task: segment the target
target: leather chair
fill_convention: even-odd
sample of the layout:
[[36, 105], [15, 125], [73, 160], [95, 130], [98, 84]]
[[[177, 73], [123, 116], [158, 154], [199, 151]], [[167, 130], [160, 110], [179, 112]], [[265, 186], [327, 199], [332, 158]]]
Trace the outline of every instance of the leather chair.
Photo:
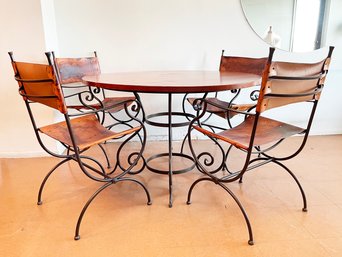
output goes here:
[[[315, 113], [324, 85], [334, 47], [330, 47], [326, 58], [316, 63], [307, 63], [272, 61], [274, 48], [270, 48], [269, 56], [263, 70], [261, 86], [256, 106], [252, 111], [239, 111], [231, 107], [222, 108], [222, 112], [236, 112], [245, 115], [244, 121], [240, 124], [217, 133], [201, 125], [201, 121], [211, 104], [220, 107], [210, 99], [197, 99], [196, 110], [200, 112], [199, 116], [192, 120], [189, 126], [189, 135], [190, 149], [200, 172], [206, 175], [194, 181], [189, 190], [187, 204], [191, 203], [192, 192], [197, 184], [203, 181], [209, 181], [223, 188], [234, 200], [238, 205], [245, 219], [249, 234], [248, 244], [254, 244], [251, 224], [244, 208], [237, 197], [226, 184], [236, 181], [241, 181], [246, 172], [265, 165], [273, 163], [282, 168], [292, 177], [299, 188], [303, 202], [303, 211], [307, 211], [307, 203], [304, 191], [299, 181], [293, 172], [283, 163], [297, 156], [303, 149], [307, 141]], [[207, 160], [201, 160], [201, 157], [206, 156], [211, 153], [197, 153], [192, 134], [195, 130], [207, 136], [216, 146], [220, 146], [223, 141], [229, 146], [241, 150], [245, 157], [240, 169], [219, 175], [211, 173], [210, 166], [214, 163]], [[303, 109], [303, 104], [308, 108], [308, 114], [306, 118], [306, 125], [301, 127], [297, 125], [270, 118], [270, 109], [274, 115], [281, 109], [291, 108], [294, 117], [297, 113], [296, 108]], [[301, 135], [301, 142], [298, 147], [291, 152], [280, 156], [282, 143], [294, 135]], [[216, 159], [211, 154], [211, 160]], [[271, 151], [277, 148], [277, 152]]]
[[[141, 107], [138, 101], [130, 99], [123, 99], [110, 105], [102, 106], [94, 110], [90, 108], [86, 111], [78, 113], [71, 113], [66, 104], [62, 89], [55, 71], [51, 58], [51, 54], [46, 53], [49, 64], [40, 64], [15, 61], [11, 52], [9, 52], [16, 80], [19, 85], [19, 93], [22, 97], [24, 101], [33, 126], [34, 131], [38, 141], [42, 148], [49, 154], [57, 158], [61, 159], [48, 173], [43, 180], [40, 187], [38, 195], [38, 205], [42, 205], [42, 193], [47, 180], [54, 171], [63, 164], [72, 161], [77, 162], [80, 169], [85, 176], [102, 184], [89, 199], [84, 206], [79, 216], [75, 233], [75, 241], [80, 238], [79, 231], [83, 217], [88, 207], [95, 198], [101, 192], [108, 187], [119, 182], [130, 181], [135, 183], [142, 187], [147, 197], [147, 204], [151, 204], [151, 197], [145, 185], [131, 176], [126, 176], [138, 163], [141, 159], [146, 141], [146, 131], [142, 121], [133, 115], [128, 110], [128, 106], [134, 104], [136, 108], [133, 109], [138, 112]], [[95, 157], [86, 155], [87, 150], [104, 142], [121, 138], [125, 138], [120, 147], [124, 145], [140, 133], [143, 140], [142, 148], [131, 154], [129, 158], [129, 166], [120, 172], [108, 169], [98, 160]], [[117, 108], [119, 106], [123, 106], [124, 111], [135, 124], [127, 129], [115, 132], [107, 129], [100, 122], [96, 116], [97, 111], [106, 111]], [[54, 109], [60, 113], [64, 121], [43, 126], [37, 126], [41, 123], [39, 115], [35, 115], [35, 109], [30, 106], [39, 104]], [[45, 143], [43, 135], [50, 137], [65, 146], [67, 150], [66, 153], [59, 153], [48, 148]]]

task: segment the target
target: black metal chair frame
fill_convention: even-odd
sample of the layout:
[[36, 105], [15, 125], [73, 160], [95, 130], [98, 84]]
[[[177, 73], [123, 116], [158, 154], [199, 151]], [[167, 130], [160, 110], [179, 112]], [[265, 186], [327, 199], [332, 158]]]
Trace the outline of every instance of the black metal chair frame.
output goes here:
[[[72, 144], [68, 145], [61, 142], [67, 150], [62, 154], [57, 153], [50, 149], [44, 144], [44, 140], [41, 136], [42, 133], [37, 125], [35, 117], [31, 105], [37, 102], [28, 99], [36, 98], [45, 99], [58, 98], [54, 95], [39, 95], [41, 96], [30, 95], [26, 93], [24, 84], [36, 84], [48, 82], [56, 83], [60, 87], [58, 80], [58, 76], [54, 75], [55, 79], [48, 78], [30, 79], [22, 79], [16, 67], [12, 52], [8, 52], [15, 72], [15, 79], [19, 85], [19, 93], [23, 98], [37, 139], [42, 149], [52, 156], [61, 159], [47, 174], [41, 183], [38, 194], [38, 199], [37, 204], [40, 205], [43, 203], [42, 198], [42, 194], [47, 181], [54, 171], [62, 165], [72, 160], [78, 163], [81, 170], [86, 176], [95, 181], [105, 183], [95, 191], [83, 207], [77, 222], [74, 239], [76, 240], [80, 239], [80, 228], [83, 217], [87, 209], [93, 200], [105, 189], [111, 185], [119, 182], [128, 181], [136, 183], [142, 187], [146, 194], [147, 198], [147, 204], [151, 205], [152, 203], [149, 191], [143, 183], [134, 178], [125, 176], [128, 174], [135, 174], [141, 171], [145, 167], [145, 162], [142, 156], [146, 143], [146, 129], [142, 120], [137, 117], [136, 113], [139, 113], [141, 106], [139, 101], [125, 101], [121, 102], [116, 105], [106, 107], [106, 109], [103, 108], [75, 114], [70, 114], [68, 110], [64, 113], [61, 112], [64, 117]], [[127, 135], [127, 137], [121, 144], [117, 151], [116, 158], [117, 163], [114, 168], [108, 171], [105, 168], [99, 161], [92, 157], [83, 154], [91, 147], [80, 149], [77, 144], [75, 138], [72, 125], [72, 118], [79, 117], [92, 114], [96, 115], [98, 111], [105, 111], [108, 109], [114, 108], [119, 105], [124, 105], [124, 110], [130, 121], [134, 121], [140, 128]], [[129, 154], [127, 158], [128, 167], [125, 167], [120, 161], [120, 154], [124, 146], [135, 136], [139, 136], [142, 144], [140, 150]], [[51, 60], [51, 53], [45, 53], [47, 57], [49, 65], [56, 75], [55, 68]], [[143, 160], [143, 167], [137, 172], [133, 170], [136, 165]], [[121, 173], [116, 172], [118, 166], [121, 170]], [[98, 144], [103, 152], [105, 151], [100, 144]], [[85, 160], [94, 164], [86, 163]], [[124, 136], [114, 138], [119, 139]], [[107, 163], [108, 158], [106, 154]]]
[[[230, 172], [226, 175], [219, 177], [213, 174], [214, 172], [208, 170], [213, 163], [215, 158], [208, 152], [197, 154], [193, 145], [191, 134], [194, 128], [203, 133], [204, 129], [202, 127], [201, 120], [205, 115], [208, 104], [214, 105], [216, 104], [204, 98], [196, 99], [193, 105], [194, 109], [200, 114], [190, 122], [188, 132], [190, 149], [193, 155], [197, 167], [205, 176], [199, 178], [193, 182], [188, 191], [187, 204], [191, 204], [191, 197], [193, 190], [197, 184], [203, 181], [210, 181], [220, 186], [232, 197], [239, 207], [244, 217], [247, 227], [249, 235], [248, 244], [253, 245], [254, 243], [252, 229], [247, 213], [239, 200], [235, 195], [225, 184], [238, 180], [241, 184], [244, 175], [246, 172], [269, 163], [273, 163], [283, 168], [295, 181], [298, 186], [302, 196], [303, 204], [302, 211], [307, 212], [307, 200], [303, 189], [299, 181], [292, 171], [286, 166], [282, 162], [290, 159], [298, 155], [303, 149], [307, 141], [313, 120], [319, 98], [319, 96], [324, 86], [325, 78], [328, 72], [328, 68], [334, 47], [330, 47], [328, 55], [323, 64], [322, 69], [320, 74], [313, 76], [300, 76], [296, 77], [284, 76], [272, 76], [269, 72], [274, 51], [274, 47], [270, 49], [269, 60], [264, 72], [262, 85], [266, 86], [269, 81], [275, 80], [290, 81], [313, 80], [317, 81], [316, 88], [311, 92], [291, 94], [277, 93], [266, 93], [258, 99], [258, 104], [262, 99], [271, 98], [298, 98], [312, 96], [313, 99], [305, 102], [312, 105], [311, 112], [307, 121], [307, 125], [301, 133], [303, 135], [301, 144], [292, 154], [282, 157], [274, 156], [268, 152], [277, 147], [283, 142], [285, 138], [281, 138], [270, 146], [264, 149], [254, 143], [256, 136], [258, 121], [261, 117], [261, 111], [257, 109], [253, 112], [236, 111], [235, 109], [226, 108], [227, 111], [234, 111], [247, 116], [246, 119], [253, 117], [252, 129], [251, 131], [249, 145], [247, 150], [235, 144], [234, 147], [244, 152], [246, 157], [242, 168], [238, 171]], [[214, 144], [220, 146], [224, 161], [227, 157], [222, 147], [218, 142], [221, 138], [211, 131], [204, 132]], [[233, 146], [233, 144], [230, 144], [227, 155]], [[204, 162], [199, 160], [205, 156]]]
[[[201, 126], [209, 129], [214, 133], [218, 131], [222, 131], [228, 128], [232, 128], [241, 121], [246, 118], [246, 115], [242, 115], [242, 119], [234, 122], [235, 124], [232, 123], [232, 118], [236, 116], [235, 114], [241, 113], [241, 111], [236, 111], [235, 105], [238, 106], [240, 105], [235, 103], [236, 99], [240, 96], [241, 89], [235, 89], [223, 92], [204, 93], [202, 97], [198, 97], [199, 100], [204, 98], [209, 99], [208, 103], [212, 106], [214, 106], [221, 110], [226, 111], [226, 116], [227, 126], [224, 127], [216, 125], [216, 124], [210, 121], [214, 114], [215, 113], [211, 112], [203, 118], [201, 122]], [[249, 112], [256, 107], [256, 103], [258, 99], [260, 84], [253, 89], [248, 92], [249, 98], [252, 102], [251, 106], [245, 111]], [[182, 109], [184, 113], [189, 113], [189, 110], [187, 110], [188, 101], [190, 94], [185, 94], [182, 100]], [[229, 173], [229, 170], [225, 162], [225, 159], [223, 159], [221, 165], [217, 169], [212, 171], [211, 173], [215, 173], [221, 170], [223, 171], [227, 170]], [[221, 55], [221, 59], [219, 67], [220, 71], [224, 69], [223, 58], [231, 58], [231, 56], [225, 56], [224, 54], [225, 50], [222, 50]], [[185, 145], [188, 137], [188, 133], [184, 138], [181, 145], [181, 152], [184, 152]], [[227, 157], [231, 149], [230, 147], [225, 154]], [[217, 99], [221, 102], [214, 102], [210, 99]], [[190, 123], [191, 120], [191, 116], [186, 117]], [[224, 151], [218, 142], [217, 144], [221, 149], [221, 151]], [[243, 59], [248, 59], [248, 57], [237, 57]], [[197, 111], [195, 116], [199, 116], [199, 111]], [[249, 58], [252, 60], [259, 60], [256, 58]], [[243, 91], [244, 93], [249, 89], [244, 89]], [[212, 94], [212, 96], [209, 95]]]
[[[130, 127], [129, 123], [134, 120], [130, 118], [126, 120], [123, 120], [115, 116], [115, 112], [111, 112], [109, 108], [105, 107], [101, 98], [105, 100], [106, 96], [105, 89], [96, 87], [91, 87], [85, 84], [73, 85], [61, 84], [61, 88], [63, 89], [65, 98], [73, 98], [77, 95], [78, 100], [84, 107], [84, 109], [78, 109], [79, 112], [85, 112], [88, 110], [92, 110], [97, 111], [96, 114], [101, 124], [104, 124], [105, 119], [105, 115], [108, 114], [115, 122], [112, 124], [106, 126], [109, 130], [116, 126], [123, 125]], [[145, 120], [145, 113], [141, 101], [140, 96], [136, 92], [132, 92], [140, 105], [140, 110], [142, 114], [142, 119]], [[61, 75], [56, 61], [56, 57], [54, 51], [48, 53], [51, 54], [53, 59], [53, 63], [57, 74], [61, 79]], [[71, 94], [66, 95], [64, 91], [68, 89], [85, 89], [79, 92]], [[93, 57], [98, 58], [96, 50]], [[136, 113], [135, 116], [139, 115], [139, 113]], [[101, 113], [101, 118], [99, 114], [99, 113]]]
[[[64, 94], [64, 99], [73, 98], [77, 98], [79, 102], [84, 108], [77, 109], [78, 112], [82, 113], [86, 113], [90, 110], [94, 111], [98, 119], [103, 126], [106, 114], [115, 122], [105, 127], [111, 130], [118, 126], [123, 125], [132, 128], [132, 124], [131, 126], [130, 123], [134, 122], [134, 119], [126, 115], [126, 119], [122, 119], [122, 114], [119, 118], [118, 116], [123, 112], [119, 111], [112, 112], [108, 106], [104, 106], [102, 99], [106, 99], [105, 89], [97, 87], [92, 87], [85, 84], [79, 84], [71, 83], [71, 85], [60, 83], [62, 89]], [[142, 117], [140, 118], [144, 123], [145, 119], [145, 114], [140, 97], [135, 91], [133, 93], [135, 97], [135, 101], [139, 102], [139, 112], [134, 112], [134, 118], [137, 118], [141, 114]], [[60, 81], [63, 81], [57, 64], [56, 57], [54, 51], [47, 52], [47, 54], [52, 57], [54, 67], [57, 75]], [[139, 170], [134, 171], [130, 171], [129, 174], [137, 174], [141, 172], [146, 165], [146, 161], [142, 155], [143, 165]], [[106, 152], [101, 145], [99, 145], [107, 161], [108, 168], [112, 167], [111, 166]], [[83, 89], [75, 93], [70, 94], [66, 94], [66, 89]], [[121, 165], [118, 158], [114, 166], [114, 171], [118, 168], [123, 168], [119, 166]], [[114, 105], [114, 107], [118, 106], [122, 106], [125, 101], [121, 101]], [[142, 145], [143, 144], [143, 140], [139, 134], [137, 135]], [[94, 58], [98, 58], [96, 50], [94, 53]], [[67, 106], [70, 110], [75, 109], [73, 106]], [[127, 101], [127, 105], [129, 106], [129, 101]], [[93, 58], [91, 57], [83, 57], [86, 58]], [[120, 153], [118, 150], [118, 157]], [[131, 106], [134, 110], [135, 107]], [[119, 148], [120, 151], [123, 148]], [[125, 111], [125, 108], [122, 109]]]

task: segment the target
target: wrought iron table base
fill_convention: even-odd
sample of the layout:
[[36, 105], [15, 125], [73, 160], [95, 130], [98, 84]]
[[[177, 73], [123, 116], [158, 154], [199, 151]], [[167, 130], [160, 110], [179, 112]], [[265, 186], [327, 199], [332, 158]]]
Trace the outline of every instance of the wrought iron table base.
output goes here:
[[[160, 174], [168, 174], [169, 178], [169, 207], [171, 208], [173, 204], [173, 180], [172, 178], [173, 174], [179, 174], [184, 173], [191, 170], [195, 167], [194, 159], [189, 155], [187, 155], [181, 152], [175, 154], [173, 151], [172, 139], [173, 141], [172, 128], [177, 127], [187, 126], [190, 122], [188, 121], [176, 123], [172, 123], [172, 116], [194, 117], [194, 115], [180, 112], [172, 112], [172, 93], [168, 93], [168, 112], [162, 112], [154, 114], [148, 115], [146, 117], [146, 123], [153, 126], [162, 127], [168, 127], [168, 152], [154, 155], [146, 159], [146, 167], [151, 171]], [[181, 157], [191, 160], [193, 164], [190, 166], [182, 169], [174, 170], [173, 168], [172, 161], [174, 156]], [[168, 170], [163, 170], [152, 167], [149, 163], [153, 160], [164, 157], [168, 155]], [[150, 119], [161, 116], [168, 116], [168, 123], [155, 122]]]

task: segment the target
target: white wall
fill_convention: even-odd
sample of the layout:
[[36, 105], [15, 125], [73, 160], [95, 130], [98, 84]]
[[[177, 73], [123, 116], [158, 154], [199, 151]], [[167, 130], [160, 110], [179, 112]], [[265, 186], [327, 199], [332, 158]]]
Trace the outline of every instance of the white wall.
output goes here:
[[[268, 54], [268, 46], [252, 30], [245, 19], [239, 0], [186, 0], [161, 1], [157, 0], [133, 0], [119, 1], [103, 0], [99, 2], [79, 0], [55, 0], [56, 20], [60, 54], [65, 56], [89, 53], [95, 48], [98, 52], [103, 72], [175, 69], [218, 69], [221, 50], [226, 49], [226, 54], [253, 56], [262, 56]], [[330, 110], [342, 109], [342, 102], [338, 100], [342, 92], [339, 83], [339, 72], [342, 68], [335, 59], [342, 60], [342, 53], [339, 45], [335, 51], [334, 59], [327, 83], [311, 134], [323, 134], [342, 133], [342, 119]], [[166, 96], [156, 97], [144, 94], [142, 96], [147, 113], [157, 110], [166, 110]], [[149, 127], [150, 136], [165, 138], [166, 130]], [[283, 51], [277, 51], [275, 59], [280, 58], [284, 59], [289, 57], [288, 53]], [[316, 51], [316, 55], [313, 60], [321, 58], [327, 51]], [[174, 136], [180, 138], [185, 130], [177, 129]], [[304, 118], [304, 113], [296, 117], [299, 126]], [[180, 108], [180, 97], [174, 103], [174, 108]], [[285, 113], [285, 119], [293, 119], [292, 113]], [[291, 58], [298, 59], [297, 54], [291, 54]], [[300, 58], [304, 57], [310, 61], [305, 54], [301, 54]]]
[[[63, 56], [91, 54], [92, 50], [96, 49], [101, 63], [102, 72], [152, 70], [212, 69], [217, 71], [222, 48], [226, 49], [228, 53], [252, 55], [267, 55], [268, 48], [250, 29], [243, 16], [239, 1], [214, 0], [174, 0], [170, 1], [150, 0], [137, 0], [117, 1], [103, 0], [99, 2], [79, 0], [57, 0], [55, 4], [57, 31], [59, 42], [60, 55]], [[158, 110], [166, 110], [167, 95], [161, 95], [157, 96], [144, 94], [142, 98], [147, 113]], [[153, 127], [147, 127], [151, 139], [165, 139], [167, 130]], [[181, 96], [175, 96], [174, 109], [180, 110]], [[175, 138], [181, 138], [186, 130], [176, 129], [173, 134]], [[254, 42], [252, 48], [250, 42]], [[81, 9], [82, 11], [74, 12]]]
[[[1, 105], [0, 110], [0, 157], [25, 156], [31, 156], [40, 155], [43, 153], [36, 139], [23, 101], [18, 92], [18, 86], [13, 77], [13, 72], [7, 52], [12, 50], [16, 59], [21, 60], [41, 62], [45, 62], [45, 58], [44, 54], [45, 48], [45, 41], [41, 11], [40, 0], [29, 0], [25, 1], [15, 0], [1, 0], [0, 17], [0, 30], [1, 34], [0, 43], [0, 101]], [[53, 113], [50, 109], [40, 108], [37, 111], [39, 116], [46, 120], [47, 124], [53, 120]]]
[[[83, 0], [43, 0], [44, 11], [50, 12], [54, 9], [56, 13], [43, 16], [45, 26], [53, 31], [44, 34], [39, 0], [30, 0], [24, 1], [12, 0], [6, 2], [6, 9], [1, 8], [1, 31], [6, 40], [4, 45], [1, 37], [1, 101], [9, 105], [14, 103], [14, 109], [1, 110], [1, 133], [0, 156], [32, 154], [39, 151], [22, 102], [18, 96], [6, 53], [7, 49], [12, 49], [20, 55], [32, 60], [44, 59], [43, 52], [47, 50], [57, 50], [60, 56], [75, 56], [89, 54], [97, 49], [101, 64], [102, 72], [177, 69], [217, 69], [221, 50], [226, 48], [227, 54], [254, 56], [263, 56], [268, 54], [268, 47], [250, 28], [242, 12], [239, 0], [171, 0], [167, 1], [153, 0], [103, 0], [99, 1]], [[342, 110], [342, 103], [338, 98], [342, 94], [339, 84], [341, 80], [340, 69], [333, 63], [327, 85], [320, 104], [313, 130], [313, 134], [342, 133], [342, 116], [330, 110]], [[147, 112], [166, 109], [166, 96], [156, 96], [146, 94], [142, 96]], [[149, 133], [152, 139], [166, 138], [166, 130], [149, 127]], [[176, 97], [173, 108], [180, 109], [180, 97]], [[174, 135], [177, 139], [185, 132], [178, 128]], [[51, 113], [44, 113], [47, 120], [51, 120]], [[341, 51], [336, 51], [335, 56], [341, 59]], [[289, 119], [293, 117], [290, 112], [284, 115]], [[280, 57], [286, 53], [279, 51], [276, 57]], [[55, 28], [58, 34], [53, 34]], [[54, 2], [54, 8], [50, 3]]]

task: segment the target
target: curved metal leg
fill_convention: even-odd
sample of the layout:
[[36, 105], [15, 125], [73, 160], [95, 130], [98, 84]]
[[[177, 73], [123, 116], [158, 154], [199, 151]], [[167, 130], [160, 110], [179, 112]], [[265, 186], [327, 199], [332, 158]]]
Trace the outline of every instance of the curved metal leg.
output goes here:
[[116, 182], [125, 181], [131, 181], [136, 183], [140, 185], [144, 190], [146, 194], [147, 198], [148, 202], [147, 200], [147, 205], [151, 205], [152, 203], [152, 202], [149, 192], [146, 187], [143, 183], [135, 179], [126, 177], [127, 178], [119, 178], [121, 179]]
[[221, 186], [226, 192], [228, 192], [231, 197], [232, 197], [239, 207], [244, 217], [247, 227], [249, 235], [248, 245], [254, 245], [253, 236], [252, 230], [249, 219], [242, 205], [238, 199], [232, 191], [227, 187], [225, 185], [210, 178], [199, 178], [201, 179], [197, 179], [191, 186], [188, 193], [188, 197], [187, 204], [191, 204], [191, 200], [190, 200], [193, 188], [195, 187], [195, 185], [202, 181], [210, 181], [216, 184]]
[[38, 195], [38, 199], [37, 204], [40, 205], [42, 204], [42, 200], [41, 199], [43, 190], [46, 183], [51, 174], [60, 166], [68, 161], [72, 160], [72, 158], [68, 158], [66, 159], [65, 159], [61, 161], [53, 167], [45, 177], [42, 182], [40, 187]]
[[193, 189], [195, 186], [197, 184], [202, 181], [212, 181], [212, 179], [205, 177], [197, 179], [195, 182], [194, 181], [190, 188], [188, 192], [187, 203], [189, 206], [191, 203], [191, 196]]
[[302, 210], [303, 212], [307, 212], [307, 203], [305, 193], [299, 181], [295, 175], [294, 175], [292, 171], [283, 164], [275, 160], [271, 161], [276, 164], [277, 164], [283, 168], [290, 174], [297, 184], [299, 188], [302, 195], [303, 202], [303, 206]]
[[116, 181], [113, 180], [106, 183], [97, 190], [88, 200], [84, 206], [79, 216], [76, 227], [74, 239], [77, 240], [81, 239], [80, 238], [80, 236], [79, 232], [82, 220], [85, 213], [87, 209], [91, 203], [96, 197], [100, 193], [105, 189], [111, 185], [118, 182], [123, 181], [131, 181], [141, 185], [145, 192], [148, 200], [147, 205], [151, 205], [152, 203], [150, 195], [146, 187], [141, 182], [131, 178], [121, 178]]
[[89, 198], [87, 202], [84, 206], [81, 212], [77, 222], [76, 228], [75, 235], [74, 239], [77, 240], [81, 239], [80, 238], [79, 231], [82, 220], [83, 217], [86, 211], [90, 204], [95, 198], [99, 193], [112, 184], [113, 184], [113, 181], [109, 181], [111, 182], [108, 182], [102, 186]]
[[250, 245], [254, 245], [252, 229], [250, 223], [249, 219], [246, 212], [245, 211], [242, 205], [238, 199], [232, 191], [227, 187], [223, 184], [222, 183], [218, 183], [218, 185], [219, 185], [227, 191], [237, 204], [239, 207], [245, 219], [247, 225], [249, 236], [248, 244]]

